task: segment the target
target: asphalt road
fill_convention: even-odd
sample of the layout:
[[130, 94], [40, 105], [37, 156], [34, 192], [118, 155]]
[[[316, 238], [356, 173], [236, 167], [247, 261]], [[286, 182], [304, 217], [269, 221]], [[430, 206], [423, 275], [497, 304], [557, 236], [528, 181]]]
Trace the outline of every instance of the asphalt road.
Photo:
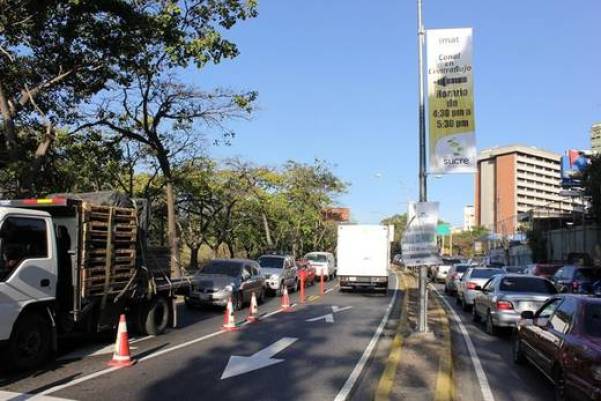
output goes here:
[[[334, 400], [343, 388], [368, 347], [392, 302], [394, 291], [389, 291], [387, 295], [368, 293], [341, 293], [331, 281], [328, 286], [331, 290], [325, 296], [317, 297], [319, 286], [308, 289], [307, 295], [310, 301], [296, 307], [292, 313], [279, 312], [279, 298], [269, 298], [259, 311], [269, 315], [257, 323], [247, 325], [234, 332], [222, 331], [223, 310], [187, 310], [180, 304], [180, 328], [161, 336], [133, 340], [132, 351], [138, 363], [132, 367], [114, 370], [108, 369], [106, 364], [111, 356], [111, 344], [79, 344], [63, 351], [58, 361], [37, 372], [28, 372], [20, 376], [9, 377], [0, 382], [0, 400], [2, 391], [20, 394], [42, 394], [65, 399], [97, 401], [110, 399], [129, 400], [249, 400]], [[369, 363], [359, 381], [373, 383], [379, 372]], [[246, 308], [236, 314], [237, 320], [242, 321], [248, 312]], [[373, 350], [377, 355], [383, 352], [381, 344]], [[297, 302], [298, 294], [291, 294], [291, 302]]]
[[471, 314], [462, 310], [455, 302], [455, 298], [443, 294], [443, 285], [436, 285], [440, 293], [447, 301], [463, 324], [474, 346], [476, 353], [486, 377], [490, 391], [482, 387], [476, 373], [472, 359], [459, 325], [451, 319], [455, 379], [458, 401], [549, 401], [554, 399], [552, 384], [532, 366], [516, 366], [512, 361], [511, 330], [494, 337], [486, 334], [482, 325], [472, 323]]

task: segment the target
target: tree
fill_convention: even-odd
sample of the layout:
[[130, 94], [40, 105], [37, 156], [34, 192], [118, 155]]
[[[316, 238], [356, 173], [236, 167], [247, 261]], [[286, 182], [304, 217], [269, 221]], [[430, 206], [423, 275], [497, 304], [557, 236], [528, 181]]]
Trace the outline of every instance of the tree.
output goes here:
[[386, 225], [394, 225], [394, 241], [391, 248], [392, 254], [401, 253], [401, 240], [404, 234], [407, 224], [407, 213], [401, 214], [396, 214], [392, 216], [382, 219], [380, 223]]
[[481, 226], [476, 227], [468, 231], [463, 231], [459, 233], [453, 235], [453, 246], [452, 253], [461, 256], [472, 257], [474, 254], [474, 243], [479, 240], [484, 236], [488, 234], [488, 230]]
[[591, 162], [584, 175], [584, 182], [586, 193], [587, 195], [591, 196], [592, 204], [592, 210], [594, 218], [597, 224], [601, 224], [601, 155], [596, 155], [591, 158]]

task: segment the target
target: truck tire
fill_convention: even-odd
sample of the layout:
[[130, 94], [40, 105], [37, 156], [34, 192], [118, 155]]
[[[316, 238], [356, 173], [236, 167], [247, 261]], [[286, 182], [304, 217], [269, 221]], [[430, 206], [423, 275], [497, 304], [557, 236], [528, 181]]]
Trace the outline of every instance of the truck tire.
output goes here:
[[21, 316], [15, 324], [9, 341], [8, 350], [10, 366], [14, 367], [17, 370], [27, 370], [35, 368], [41, 365], [50, 358], [52, 343], [51, 345], [52, 329], [50, 322], [43, 316], [35, 312], [30, 312]]
[[141, 308], [143, 328], [146, 334], [151, 335], [159, 335], [163, 333], [169, 324], [170, 312], [169, 303], [165, 297], [160, 296], [153, 299], [148, 306]]

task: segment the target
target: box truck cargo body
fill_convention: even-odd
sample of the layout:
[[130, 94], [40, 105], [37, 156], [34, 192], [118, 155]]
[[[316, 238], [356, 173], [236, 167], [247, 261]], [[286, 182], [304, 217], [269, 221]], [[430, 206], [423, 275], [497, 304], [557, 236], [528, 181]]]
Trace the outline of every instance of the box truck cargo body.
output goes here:
[[340, 225], [338, 229], [337, 248], [338, 276], [341, 290], [368, 288], [386, 290], [388, 286], [388, 271], [391, 241], [393, 237], [393, 227], [382, 225]]

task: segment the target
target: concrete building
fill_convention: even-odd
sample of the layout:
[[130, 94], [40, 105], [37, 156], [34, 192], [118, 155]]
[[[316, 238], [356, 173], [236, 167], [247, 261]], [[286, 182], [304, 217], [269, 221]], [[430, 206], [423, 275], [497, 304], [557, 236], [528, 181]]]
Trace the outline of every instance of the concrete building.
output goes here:
[[560, 196], [560, 154], [521, 145], [512, 145], [484, 150], [478, 156], [475, 190], [475, 206], [476, 224], [487, 228], [492, 232], [506, 236], [516, 234], [519, 225], [520, 217], [530, 214], [540, 217], [549, 217], [562, 215], [573, 211], [573, 205], [570, 199]]
[[591, 150], [593, 154], [597, 154], [601, 153], [601, 122], [599, 122], [592, 125], [590, 130], [591, 144]]
[[469, 231], [473, 229], [476, 225], [475, 213], [475, 209], [473, 205], [468, 205], [464, 207], [464, 219], [463, 230], [465, 231]]

